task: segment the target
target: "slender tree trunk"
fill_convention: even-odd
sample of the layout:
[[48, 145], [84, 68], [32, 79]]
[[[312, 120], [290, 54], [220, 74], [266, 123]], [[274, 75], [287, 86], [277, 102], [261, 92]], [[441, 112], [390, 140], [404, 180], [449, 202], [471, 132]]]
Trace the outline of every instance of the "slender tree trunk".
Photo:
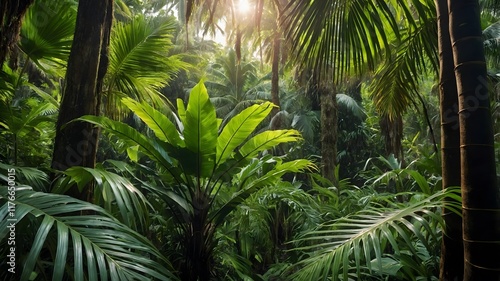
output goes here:
[[478, 0], [448, 0], [450, 20], [450, 34], [453, 50], [459, 105], [462, 202], [464, 254], [464, 280], [470, 281], [500, 280], [500, 215], [500, 194], [496, 179], [494, 144], [488, 91], [486, 66], [483, 47], [482, 32], [480, 21], [480, 9]]
[[35, 0], [2, 0], [0, 3], [0, 69], [1, 69], [9, 53], [13, 51], [19, 39], [19, 35], [21, 27], [22, 19], [29, 7]]
[[[454, 70], [453, 54], [449, 32], [449, 21], [447, 0], [436, 0], [436, 4], [438, 24], [438, 41], [440, 64], [439, 84], [440, 98], [441, 132], [442, 180], [442, 185], [443, 189], [453, 186], [460, 186], [461, 175], [460, 174], [460, 136], [458, 120], [458, 100], [457, 87]], [[443, 209], [443, 216], [446, 225], [443, 231], [441, 250], [440, 280], [447, 281], [463, 280], [463, 253], [462, 230], [462, 217], [446, 209]]]
[[321, 137], [322, 175], [336, 185], [335, 171], [337, 152], [337, 128], [338, 124], [336, 91], [331, 87], [320, 86], [319, 90], [321, 111]]
[[[107, 53], [108, 55], [109, 33], [111, 28], [113, 0], [88, 0], [79, 2], [75, 33], [68, 63], [62, 101], [56, 128], [56, 133], [52, 163], [52, 168], [59, 170], [65, 170], [70, 167], [74, 166], [95, 167], [98, 137], [98, 130], [88, 123], [82, 122], [67, 123], [76, 118], [86, 115], [99, 115], [99, 110], [101, 98], [102, 80], [106, 71], [108, 62]], [[69, 191], [69, 195], [87, 201], [92, 191], [90, 186], [81, 192], [74, 187]]]
[[385, 142], [385, 151], [387, 156], [392, 155], [401, 162], [404, 162], [403, 147], [402, 148], [403, 128], [403, 120], [402, 116], [397, 116], [392, 120], [388, 115], [384, 115], [380, 117], [380, 122], [381, 132]]
[[[280, 65], [281, 43], [280, 32], [275, 31], [273, 42], [272, 70], [271, 85], [271, 99], [274, 104], [279, 107], [280, 106], [279, 91], [279, 69]], [[281, 122], [278, 115], [271, 123], [271, 129], [274, 130], [281, 128]], [[273, 108], [273, 109], [270, 115], [271, 118], [274, 118], [279, 111], [279, 108]]]

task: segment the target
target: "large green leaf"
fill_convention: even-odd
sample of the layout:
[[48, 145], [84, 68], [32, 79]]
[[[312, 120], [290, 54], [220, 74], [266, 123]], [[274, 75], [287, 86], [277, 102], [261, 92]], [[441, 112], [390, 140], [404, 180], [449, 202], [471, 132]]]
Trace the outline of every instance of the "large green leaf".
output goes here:
[[124, 141], [130, 146], [134, 146], [138, 145], [142, 153], [143, 153], [159, 164], [163, 166], [178, 182], [180, 179], [173, 159], [171, 159], [164, 147], [160, 142], [141, 134], [136, 130], [126, 124], [106, 118], [107, 117], [87, 115], [74, 120], [75, 121], [85, 121], [96, 125], [102, 128], [108, 132], [118, 137], [123, 141]]
[[186, 111], [184, 137], [187, 149], [194, 153], [195, 161], [193, 166], [185, 166], [184, 169], [198, 177], [207, 177], [212, 173], [215, 163], [218, 129], [215, 109], [211, 103], [206, 89], [201, 81], [191, 91]]
[[[102, 280], [150, 280], [154, 278], [165, 280], [175, 279], [172, 268], [167, 261], [146, 238], [116, 220], [102, 208], [64, 195], [52, 194], [17, 189], [15, 200], [8, 200], [15, 204], [15, 212], [16, 230], [20, 233], [34, 227], [36, 232], [31, 249], [25, 258], [22, 268], [21, 281], [28, 280], [33, 271], [40, 270], [40, 256], [42, 249], [47, 247], [57, 253], [53, 264], [53, 271], [52, 280], [63, 280], [64, 271], [74, 276], [75, 280], [97, 280], [97, 275]], [[3, 204], [0, 208], [0, 241], [8, 237], [8, 220], [10, 213], [7, 202], [7, 188], [2, 187], [0, 194], [0, 200]], [[95, 213], [95, 215], [80, 215], [81, 211]], [[73, 259], [69, 260], [67, 255], [73, 251]], [[53, 262], [45, 259], [44, 263]], [[66, 267], [69, 262], [72, 266]], [[57, 243], [48, 242], [53, 240]]]
[[223, 129], [217, 140], [217, 153], [216, 157], [217, 165], [222, 164], [234, 151], [234, 150], [244, 142], [256, 128], [268, 115], [271, 111], [273, 107], [272, 103], [266, 102], [259, 105], [253, 105], [244, 110], [229, 121]]
[[251, 158], [256, 156], [260, 152], [265, 150], [270, 149], [282, 143], [295, 142], [301, 139], [300, 131], [293, 130], [276, 130], [272, 131], [266, 131], [259, 134], [253, 137], [246, 142], [238, 151], [246, 158]]
[[126, 98], [121, 101], [140, 118], [155, 134], [160, 140], [167, 142], [175, 146], [183, 147], [185, 142], [181, 139], [176, 127], [166, 116], [157, 110], [150, 106], [144, 102], [140, 103], [130, 98]]

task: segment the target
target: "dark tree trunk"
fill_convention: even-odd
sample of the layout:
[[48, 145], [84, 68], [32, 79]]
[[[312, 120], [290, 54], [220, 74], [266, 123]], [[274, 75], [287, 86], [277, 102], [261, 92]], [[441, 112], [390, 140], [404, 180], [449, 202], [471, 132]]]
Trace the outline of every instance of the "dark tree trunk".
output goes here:
[[450, 35], [454, 58], [455, 74], [457, 85], [459, 110], [461, 165], [461, 173], [464, 255], [464, 280], [482, 281], [487, 280], [500, 280], [500, 246], [498, 242], [500, 235], [500, 194], [496, 179], [494, 144], [488, 91], [486, 66], [483, 47], [482, 32], [480, 21], [480, 9], [478, 0], [448, 0], [450, 20]]
[[33, 0], [2, 0], [0, 3], [0, 70], [3, 65], [7, 57], [14, 49], [19, 39], [19, 35], [21, 27], [22, 19], [30, 5], [35, 1]]
[[[454, 70], [453, 54], [449, 32], [449, 18], [448, 13], [447, 0], [436, 0], [436, 4], [438, 24], [438, 41], [440, 64], [439, 84], [441, 127], [442, 185], [443, 189], [453, 186], [460, 186], [460, 136], [458, 120], [458, 99], [457, 88]], [[443, 231], [441, 251], [440, 280], [446, 281], [463, 280], [463, 253], [462, 230], [462, 217], [446, 209], [443, 209], [443, 216], [446, 225]]]
[[[82, 122], [67, 123], [76, 118], [86, 115], [99, 115], [99, 110], [101, 98], [102, 81], [107, 69], [108, 59], [107, 55], [112, 18], [113, 0], [88, 0], [79, 2], [75, 33], [68, 63], [62, 100], [56, 128], [56, 133], [52, 163], [52, 168], [59, 170], [65, 170], [70, 167], [75, 166], [94, 167], [96, 156], [98, 137], [98, 130], [88, 123]], [[92, 191], [89, 187], [79, 192], [75, 187], [69, 191], [69, 195], [84, 200], [89, 200]]]
[[336, 92], [333, 87], [321, 86], [318, 90], [320, 98], [321, 114], [321, 151], [322, 163], [321, 167], [322, 175], [336, 185], [335, 171], [337, 152], [337, 128], [338, 124]]
[[196, 195], [193, 201], [194, 214], [189, 218], [190, 222], [187, 227], [185, 234], [185, 252], [183, 264], [181, 266], [181, 279], [188, 281], [208, 281], [212, 279], [213, 275], [211, 270], [213, 266], [213, 255], [214, 239], [213, 237], [215, 229], [211, 225], [207, 223], [208, 217], [208, 203], [210, 200], [209, 196], [203, 195]]

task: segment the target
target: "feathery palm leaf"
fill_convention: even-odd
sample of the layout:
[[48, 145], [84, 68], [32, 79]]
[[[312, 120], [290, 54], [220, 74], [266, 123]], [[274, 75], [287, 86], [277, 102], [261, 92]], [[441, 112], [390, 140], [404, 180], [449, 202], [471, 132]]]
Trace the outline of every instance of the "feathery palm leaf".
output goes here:
[[302, 59], [310, 68], [326, 72], [335, 69], [335, 81], [341, 81], [343, 77], [352, 72], [361, 73], [367, 69], [374, 69], [378, 62], [384, 55], [390, 58], [390, 47], [394, 40], [401, 38], [400, 29], [401, 20], [404, 19], [406, 26], [413, 26], [419, 21], [428, 21], [432, 19], [429, 14], [434, 8], [432, 1], [419, 1], [415, 0], [409, 1], [400, 0], [382, 1], [377, 0], [335, 1], [294, 1], [289, 5], [287, 15], [284, 20], [287, 30], [288, 38], [293, 38], [292, 48], [300, 54]]
[[110, 41], [110, 54], [109, 67], [106, 76], [107, 85], [106, 98], [107, 111], [112, 113], [122, 97], [127, 96], [142, 101], [147, 101], [159, 105], [163, 104], [159, 90], [164, 87], [176, 72], [184, 66], [177, 56], [168, 56], [168, 50], [173, 46], [171, 39], [176, 26], [173, 18], [169, 18], [164, 22], [158, 23], [143, 16], [138, 16], [128, 23], [117, 23], [113, 28]]
[[388, 45], [389, 41], [386, 29], [398, 33], [397, 23], [387, 2], [377, 0], [369, 1], [363, 0], [349, 1], [343, 0], [341, 1], [294, 1], [290, 3], [285, 23], [287, 30], [287, 37], [293, 38], [292, 48], [302, 55], [311, 68], [326, 71], [332, 68], [337, 69], [337, 78], [342, 77], [347, 73], [352, 62], [355, 69], [359, 72], [367, 66], [373, 68], [378, 57], [384, 53], [384, 48]]
[[[31, 274], [44, 268], [39, 268], [42, 249], [48, 247], [56, 257], [52, 256], [53, 280], [62, 280], [65, 272], [80, 280], [87, 278], [91, 280], [133, 280], [148, 280], [155, 278], [162, 280], [174, 279], [173, 270], [166, 261], [148, 240], [119, 222], [100, 207], [63, 195], [34, 192], [28, 189], [17, 188], [15, 200], [8, 200], [7, 189], [1, 188], [0, 199], [2, 203], [0, 209], [1, 225], [0, 237], [3, 242], [7, 237], [9, 219], [13, 219], [16, 223], [16, 229], [21, 232], [21, 227], [34, 228], [36, 231], [31, 248], [25, 259], [20, 280], [29, 280]], [[80, 211], [95, 212], [95, 215], [80, 215]], [[15, 204], [15, 212], [10, 211], [8, 201]], [[66, 266], [70, 260], [74, 260], [71, 267]], [[50, 240], [55, 240], [56, 244], [49, 243]], [[159, 260], [164, 266], [154, 260]], [[69, 258], [72, 253], [74, 258]], [[74, 269], [68, 272], [68, 268]]]
[[292, 266], [300, 270], [291, 275], [296, 280], [323, 280], [330, 277], [334, 280], [348, 280], [349, 273], [354, 270], [359, 279], [361, 275], [362, 262], [371, 272], [373, 257], [380, 269], [387, 247], [391, 247], [395, 254], [399, 254], [402, 246], [415, 255], [418, 250], [412, 242], [414, 236], [427, 247], [427, 239], [438, 239], [435, 230], [435, 222], [442, 224], [442, 219], [436, 210], [442, 207], [442, 199], [446, 197], [452, 198], [454, 203], [447, 207], [458, 213], [460, 208], [460, 197], [458, 188], [441, 191], [431, 196], [417, 194], [418, 198], [403, 206], [393, 205], [389, 207], [371, 206], [361, 211], [327, 224], [322, 225], [318, 230], [307, 233], [300, 239], [295, 241], [306, 245], [296, 247], [295, 250], [308, 251], [309, 257]]
[[14, 169], [17, 181], [29, 186], [33, 187], [37, 191], [43, 191], [49, 182], [49, 176], [44, 172], [38, 169], [30, 167], [21, 167], [9, 165], [3, 164], [5, 163], [0, 163], [0, 170], [3, 173], [0, 173], [0, 177], [6, 181], [7, 180], [4, 175], [6, 175], [8, 169]]
[[67, 176], [62, 178], [52, 191], [55, 193], [64, 194], [69, 188], [75, 184], [81, 189], [94, 179], [97, 183], [94, 190], [94, 199], [93, 201], [96, 205], [103, 206], [106, 211], [112, 214], [121, 222], [133, 229], [145, 229], [147, 224], [149, 203], [141, 191], [136, 188], [129, 180], [115, 173], [106, 170], [100, 165], [93, 169], [84, 167], [72, 167], [63, 172]]
[[[437, 30], [435, 21], [427, 20], [428, 21], [421, 20], [416, 23], [416, 25], [406, 30], [403, 40], [398, 47], [394, 59], [389, 59], [381, 65], [379, 70], [371, 86], [370, 93], [376, 108], [384, 115], [388, 115], [391, 119], [401, 115], [417, 100], [418, 90], [418, 78], [420, 74], [427, 66], [431, 66], [437, 73], [438, 68], [437, 45]], [[427, 16], [431, 18], [435, 15], [435, 10], [428, 9], [430, 14]]]

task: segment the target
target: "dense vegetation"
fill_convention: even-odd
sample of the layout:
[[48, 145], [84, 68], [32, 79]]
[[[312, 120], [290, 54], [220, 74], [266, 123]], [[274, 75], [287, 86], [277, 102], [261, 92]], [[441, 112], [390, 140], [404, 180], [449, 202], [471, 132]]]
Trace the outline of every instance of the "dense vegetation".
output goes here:
[[[500, 266], [495, 247], [462, 246], [462, 198], [464, 206], [464, 237], [475, 237], [472, 228], [491, 234], [477, 244], [500, 241], [500, 226], [483, 213], [466, 213], [480, 205], [490, 215], [500, 203], [499, 189], [496, 184], [500, 146], [491, 147], [499, 132], [497, 82], [498, 17], [490, 1], [468, 7], [481, 8], [482, 44], [470, 44], [485, 50], [488, 69], [467, 70], [477, 74], [469, 85], [459, 67], [471, 63], [461, 56], [447, 62], [446, 45], [456, 54], [468, 54], [445, 40], [463, 41], [461, 30], [442, 31], [441, 25], [454, 27], [455, 0], [444, 9], [441, 1], [399, 1], [186, 1], [94, 0], [90, 1], [10, 0], [0, 5], [0, 38], [0, 63], [0, 226], [1, 280], [452, 280], [452, 276], [465, 280], [496, 280]], [[464, 254], [486, 271], [473, 272], [464, 261]], [[469, 152], [462, 141], [487, 150]], [[473, 197], [479, 178], [484, 197]], [[466, 99], [468, 85], [475, 89], [476, 98]], [[459, 247], [451, 247], [447, 239], [458, 239]], [[225, 43], [213, 41], [223, 33]]]

